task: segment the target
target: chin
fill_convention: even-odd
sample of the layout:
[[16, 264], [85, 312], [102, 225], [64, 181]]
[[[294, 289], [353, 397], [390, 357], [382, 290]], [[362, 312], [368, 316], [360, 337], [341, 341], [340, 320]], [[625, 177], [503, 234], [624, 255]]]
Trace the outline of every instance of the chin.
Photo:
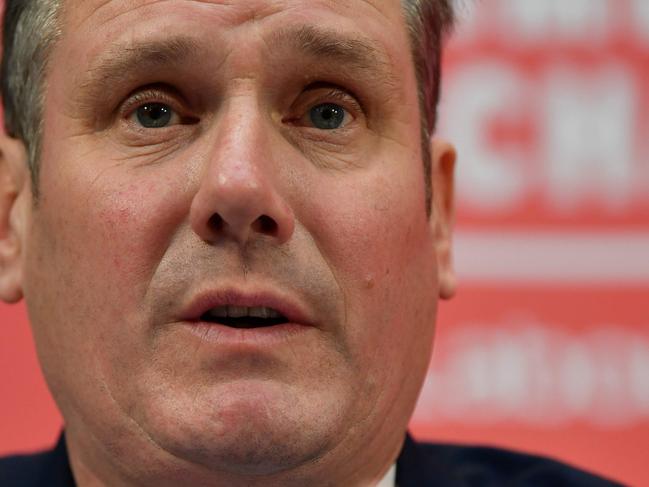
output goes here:
[[337, 416], [340, 410], [331, 399], [300, 396], [288, 386], [281, 387], [267, 383], [255, 384], [243, 383], [224, 386], [203, 397], [186, 397], [187, 401], [158, 401], [156, 405], [149, 409], [142, 427], [159, 446], [182, 460], [203, 466], [209, 470], [236, 474], [269, 475], [292, 469], [317, 460], [336, 443], [343, 418]]

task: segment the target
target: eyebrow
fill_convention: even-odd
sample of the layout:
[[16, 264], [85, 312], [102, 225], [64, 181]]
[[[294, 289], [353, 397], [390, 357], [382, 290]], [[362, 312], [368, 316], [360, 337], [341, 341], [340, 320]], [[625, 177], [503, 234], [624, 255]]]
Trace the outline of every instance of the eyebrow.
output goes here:
[[361, 72], [377, 83], [382, 84], [390, 91], [394, 91], [400, 85], [392, 68], [392, 64], [386, 52], [380, 48], [378, 42], [368, 38], [339, 31], [307, 25], [282, 29], [273, 33], [270, 38], [272, 42], [290, 51], [300, 52], [312, 58], [329, 60]]
[[283, 47], [302, 52], [312, 57], [320, 58], [322, 57], [348, 63], [362, 68], [373, 67], [388, 64], [382, 51], [377, 47], [376, 42], [363, 37], [351, 36], [345, 33], [308, 25], [291, 27], [276, 31], [271, 36], [271, 40]]
[[[377, 42], [364, 37], [308, 25], [289, 27], [273, 32], [267, 40], [268, 44], [292, 52], [301, 53], [308, 57], [320, 60], [328, 60], [350, 69], [355, 77], [362, 76], [368, 79], [375, 85], [382, 85], [389, 94], [396, 94], [399, 83], [386, 53], [377, 46]], [[176, 36], [171, 38], [151, 40], [113, 46], [89, 67], [80, 88], [89, 99], [102, 97], [126, 77], [136, 72], [154, 72], [166, 67], [186, 65], [206, 55], [207, 47], [197, 39], [190, 36]]]
[[166, 66], [181, 64], [198, 55], [201, 51], [201, 47], [195, 39], [186, 36], [160, 40], [155, 40], [126, 45], [118, 45], [110, 49], [105, 53], [87, 70], [86, 79], [81, 85], [80, 89], [96, 96], [100, 96], [119, 82], [136, 67], [138, 71], [156, 70]]

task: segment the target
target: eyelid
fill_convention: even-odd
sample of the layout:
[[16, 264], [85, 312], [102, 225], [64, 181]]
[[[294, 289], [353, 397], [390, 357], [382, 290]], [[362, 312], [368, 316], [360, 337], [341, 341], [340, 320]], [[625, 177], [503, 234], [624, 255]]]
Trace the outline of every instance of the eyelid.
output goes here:
[[150, 87], [136, 91], [129, 96], [119, 109], [119, 116], [123, 119], [129, 119], [139, 107], [148, 103], [160, 103], [168, 105], [180, 118], [183, 118], [182, 109], [178, 101], [177, 97], [172, 96], [163, 88]]
[[340, 102], [342, 107], [349, 111], [353, 116], [354, 114], [350, 112], [362, 113], [364, 112], [362, 104], [357, 99], [357, 98], [345, 90], [337, 87], [327, 87], [328, 91], [321, 95], [319, 95], [312, 101], [308, 103], [312, 106], [330, 102]]
[[283, 120], [286, 123], [294, 123], [308, 117], [308, 111], [312, 108], [319, 105], [329, 103], [339, 104], [347, 113], [352, 119], [352, 121], [364, 116], [364, 109], [362, 103], [352, 94], [343, 88], [328, 84], [324, 85], [315, 84], [307, 87], [303, 92], [298, 101], [291, 110], [291, 115]]

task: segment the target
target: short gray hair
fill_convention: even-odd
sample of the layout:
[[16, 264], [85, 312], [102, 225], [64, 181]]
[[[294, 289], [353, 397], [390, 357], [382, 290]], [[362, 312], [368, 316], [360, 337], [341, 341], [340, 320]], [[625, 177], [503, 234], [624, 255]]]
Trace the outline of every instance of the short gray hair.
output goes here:
[[429, 217], [432, 210], [432, 192], [431, 179], [432, 165], [429, 140], [435, 129], [437, 122], [437, 109], [440, 96], [441, 80], [442, 47], [445, 36], [452, 30], [455, 18], [453, 4], [453, 0], [401, 0], [403, 10], [410, 37], [411, 51], [418, 87], [419, 108], [420, 112], [421, 146], [426, 192], [426, 206]]
[[[61, 0], [6, 0], [3, 27], [3, 43], [4, 49], [1, 66], [0, 77], [5, 126], [7, 134], [23, 141], [27, 149], [29, 166], [31, 171], [34, 192], [37, 193], [40, 150], [42, 134], [42, 112], [46, 86], [44, 80], [50, 53], [61, 31], [60, 20]], [[440, 85], [441, 47], [444, 35], [453, 27], [453, 11], [452, 0], [401, 0], [404, 15], [409, 31], [413, 61], [417, 78], [422, 136], [422, 144], [426, 181], [430, 181], [430, 159], [428, 140], [436, 125]], [[430, 187], [427, 191], [427, 203], [430, 203]]]
[[42, 110], [45, 87], [43, 83], [50, 52], [60, 32], [58, 19], [60, 0], [6, 0], [3, 27], [3, 53], [0, 76], [5, 128], [8, 135], [22, 140], [26, 148], [35, 191], [38, 178], [38, 165], [42, 128]]

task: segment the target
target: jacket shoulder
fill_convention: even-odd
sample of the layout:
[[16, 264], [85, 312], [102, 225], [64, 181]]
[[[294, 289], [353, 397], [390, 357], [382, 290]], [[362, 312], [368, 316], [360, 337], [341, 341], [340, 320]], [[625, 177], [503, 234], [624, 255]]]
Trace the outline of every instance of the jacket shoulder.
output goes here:
[[456, 465], [462, 478], [467, 480], [468, 485], [546, 486], [597, 487], [613, 487], [622, 485], [601, 477], [550, 458], [516, 452], [498, 448], [449, 445], [428, 445], [428, 455], [441, 455], [447, 457], [449, 461]]
[[55, 447], [51, 450], [30, 454], [9, 456], [0, 459], [0, 487], [76, 487], [69, 464], [64, 435], [61, 435]]
[[48, 461], [49, 452], [42, 452], [38, 453], [25, 455], [16, 455], [0, 458], [0, 485], [9, 487], [18, 486], [31, 487], [40, 485], [40, 480], [42, 477], [43, 470]]
[[[482, 486], [489, 487], [540, 487], [544, 486], [561, 487], [619, 487], [623, 485], [547, 457], [533, 455], [492, 447], [443, 444], [417, 443], [410, 441], [410, 445], [405, 447], [403, 453], [411, 457], [407, 462], [412, 473], [404, 472], [406, 479], [425, 479], [432, 482], [435, 477], [447, 479], [441, 484], [465, 487]], [[437, 485], [425, 483], [419, 485]]]

